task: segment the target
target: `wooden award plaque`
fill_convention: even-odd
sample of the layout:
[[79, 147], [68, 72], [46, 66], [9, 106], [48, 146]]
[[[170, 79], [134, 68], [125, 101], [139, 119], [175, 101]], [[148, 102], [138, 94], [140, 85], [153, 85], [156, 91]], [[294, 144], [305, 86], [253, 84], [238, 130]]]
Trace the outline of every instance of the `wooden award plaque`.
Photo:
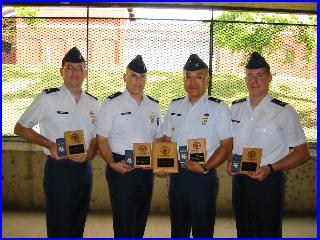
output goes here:
[[249, 173], [256, 172], [256, 171], [260, 166], [261, 159], [262, 155], [262, 149], [260, 148], [243, 148], [243, 154], [241, 160], [240, 173]]
[[86, 152], [85, 150], [84, 135], [82, 130], [77, 130], [73, 131], [68, 131], [64, 132], [65, 146], [66, 146], [67, 156], [69, 158], [80, 158], [84, 156], [85, 156]]
[[189, 139], [188, 142], [188, 158], [189, 160], [197, 162], [203, 164], [207, 162], [206, 143], [206, 139], [204, 138], [200, 138], [198, 139]]
[[178, 166], [178, 165], [177, 144], [173, 142], [153, 142], [152, 145], [153, 172], [155, 172], [159, 170], [164, 170], [169, 173], [179, 173]]
[[135, 169], [136, 168], [145, 167], [151, 167], [151, 143], [134, 143], [133, 146], [134, 164]]

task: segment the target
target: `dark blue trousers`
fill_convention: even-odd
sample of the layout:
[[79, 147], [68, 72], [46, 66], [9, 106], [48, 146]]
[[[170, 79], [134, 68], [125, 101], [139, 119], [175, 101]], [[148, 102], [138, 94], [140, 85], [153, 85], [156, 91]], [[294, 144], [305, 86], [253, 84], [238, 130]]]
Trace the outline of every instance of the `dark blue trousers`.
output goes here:
[[[114, 237], [137, 237], [142, 238], [144, 235], [145, 228], [150, 208], [153, 184], [153, 175], [152, 170], [134, 169], [133, 171], [123, 174], [113, 171], [108, 165], [106, 168], [106, 177], [109, 188], [109, 194], [111, 202], [113, 219]], [[114, 160], [116, 162], [125, 159], [124, 156], [117, 154], [113, 154]]]
[[46, 211], [47, 233], [48, 237], [83, 237], [84, 228], [87, 214], [89, 210], [89, 205], [91, 196], [92, 184], [92, 170], [90, 161], [83, 163], [78, 163], [68, 159], [64, 160], [56, 160], [49, 157], [48, 158], [45, 165], [43, 185], [44, 186]]
[[233, 176], [232, 201], [236, 221], [237, 231], [237, 237], [282, 237], [282, 223], [284, 200], [284, 190], [285, 180], [283, 172], [279, 171], [273, 175], [269, 175], [265, 180], [261, 181], [255, 180], [245, 175], [241, 174]]
[[170, 178], [169, 195], [170, 218], [171, 222], [171, 238], [184, 237], [189, 238], [192, 228], [192, 237], [204, 237], [211, 238], [213, 237], [216, 211], [216, 199], [218, 191], [218, 180], [215, 169], [206, 175], [192, 172], [184, 168], [182, 168], [178, 174], [171, 174]]

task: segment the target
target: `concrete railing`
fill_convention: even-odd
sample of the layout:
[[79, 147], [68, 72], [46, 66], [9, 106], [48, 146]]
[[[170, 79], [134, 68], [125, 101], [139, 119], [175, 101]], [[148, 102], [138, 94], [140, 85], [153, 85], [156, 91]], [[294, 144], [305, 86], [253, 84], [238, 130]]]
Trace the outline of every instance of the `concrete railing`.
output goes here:
[[[43, 178], [44, 166], [46, 159], [41, 147], [30, 143], [20, 138], [14, 137], [12, 138], [4, 138], [2, 142], [2, 194], [3, 208], [28, 209], [44, 209], [44, 196], [42, 184]], [[311, 159], [307, 162], [297, 168], [286, 172], [286, 180], [285, 207], [285, 212], [310, 213], [314, 214], [316, 210], [316, 150], [311, 148]], [[105, 177], [105, 164], [101, 157], [97, 155], [92, 162], [93, 170], [93, 188], [91, 204], [91, 209], [100, 210], [111, 210], [107, 184]], [[226, 162], [217, 169], [219, 180], [219, 192], [217, 202], [217, 213], [232, 213], [231, 194], [231, 182], [232, 178], [226, 173]], [[151, 208], [153, 212], [168, 212], [168, 178], [162, 179], [155, 177], [154, 188]]]

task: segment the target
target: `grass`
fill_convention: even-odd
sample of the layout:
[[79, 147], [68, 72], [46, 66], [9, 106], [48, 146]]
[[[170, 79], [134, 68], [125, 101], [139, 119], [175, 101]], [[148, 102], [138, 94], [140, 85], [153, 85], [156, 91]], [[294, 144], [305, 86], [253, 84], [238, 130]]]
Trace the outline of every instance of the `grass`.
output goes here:
[[[34, 97], [44, 89], [52, 87], [57, 87], [61, 85], [62, 81], [59, 71], [60, 66], [34, 65], [16, 65], [2, 64], [3, 75], [2, 82], [2, 135], [13, 135], [13, 128], [22, 113], [31, 103]], [[287, 79], [278, 77], [274, 77], [271, 85], [270, 94], [280, 100], [291, 104], [297, 111], [309, 142], [316, 142], [316, 79], [305, 79], [293, 78]], [[171, 100], [186, 95], [183, 88], [182, 77], [182, 72], [173, 72], [149, 71], [145, 92], [160, 101], [163, 116]], [[95, 68], [90, 68], [88, 80], [83, 84], [85, 91], [87, 86], [90, 93], [98, 98], [101, 103], [110, 95], [117, 91], [121, 91], [124, 89], [123, 74], [123, 69], [106, 69], [97, 67]], [[212, 79], [212, 95], [223, 100], [230, 106], [232, 101], [247, 96], [247, 91], [244, 80], [239, 75], [219, 72], [213, 74]]]

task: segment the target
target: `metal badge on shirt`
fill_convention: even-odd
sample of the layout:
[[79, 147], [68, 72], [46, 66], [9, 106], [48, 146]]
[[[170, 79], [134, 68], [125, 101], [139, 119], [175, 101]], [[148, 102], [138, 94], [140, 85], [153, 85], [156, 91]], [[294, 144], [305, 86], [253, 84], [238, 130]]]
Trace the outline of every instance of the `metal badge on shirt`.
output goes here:
[[92, 110], [90, 111], [91, 123], [94, 124], [96, 123], [96, 117]]
[[155, 118], [155, 116], [151, 114], [149, 117], [150, 119], [150, 121], [153, 125]]
[[152, 124], [154, 124], [156, 120], [156, 123], [158, 126], [159, 124], [160, 119], [156, 117], [155, 113], [153, 112], [149, 117], [151, 125]]
[[209, 114], [207, 113], [206, 112], [202, 118], [202, 125], [207, 125], [208, 121]]

